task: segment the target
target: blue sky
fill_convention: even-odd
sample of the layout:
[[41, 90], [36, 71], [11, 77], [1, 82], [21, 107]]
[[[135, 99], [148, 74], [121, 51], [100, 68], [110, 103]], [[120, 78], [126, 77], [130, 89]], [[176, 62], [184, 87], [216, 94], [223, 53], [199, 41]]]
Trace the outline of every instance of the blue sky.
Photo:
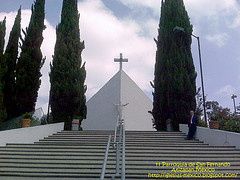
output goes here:
[[[129, 63], [124, 64], [124, 69], [129, 76], [141, 87], [150, 98], [152, 90], [149, 83], [153, 78], [156, 46], [152, 38], [157, 37], [157, 30], [159, 22], [160, 12], [160, 0], [80, 0], [78, 5], [80, 16], [80, 23], [81, 39], [85, 41], [86, 49], [82, 52], [83, 60], [86, 61], [88, 90], [87, 97], [89, 98], [101, 88], [118, 70], [118, 65], [113, 62], [114, 58], [119, 56], [120, 51], [129, 59]], [[240, 15], [240, 4], [238, 0], [184, 0], [191, 22], [194, 28], [194, 34], [200, 36], [202, 51], [205, 91], [207, 95], [207, 100], [218, 100], [222, 106], [232, 108], [233, 104], [230, 96], [234, 93], [239, 96], [237, 99], [237, 105], [240, 101]], [[60, 19], [62, 0], [46, 0], [46, 19], [45, 23], [47, 28], [44, 32], [44, 41], [42, 47], [43, 55], [48, 57], [42, 70], [42, 84], [39, 93], [37, 107], [47, 107], [49, 86], [48, 79], [49, 65], [53, 53], [55, 42], [55, 28]], [[21, 4], [23, 11], [22, 18], [22, 27], [27, 27], [31, 13], [30, 8], [33, 0], [12, 0], [10, 1], [0, 0], [0, 20], [7, 15], [7, 31], [6, 42], [10, 31], [18, 8]], [[197, 43], [193, 38], [192, 50], [195, 66], [198, 73], [197, 82], [197, 86], [200, 87], [200, 78]]]

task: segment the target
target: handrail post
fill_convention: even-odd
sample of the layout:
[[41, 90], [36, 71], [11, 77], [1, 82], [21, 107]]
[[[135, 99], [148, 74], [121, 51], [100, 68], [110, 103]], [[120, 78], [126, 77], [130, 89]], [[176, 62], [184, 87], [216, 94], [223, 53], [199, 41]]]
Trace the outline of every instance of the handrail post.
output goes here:
[[123, 120], [122, 125], [122, 169], [121, 176], [121, 180], [125, 180], [125, 125]]
[[105, 173], [107, 164], [108, 155], [110, 146], [111, 136], [110, 134], [108, 140], [108, 141], [105, 153], [104, 162], [102, 168], [100, 179], [100, 180], [104, 180]]
[[120, 157], [119, 150], [119, 142], [116, 143], [116, 149], [117, 147], [116, 152], [116, 174], [118, 177], [120, 169], [119, 168]]
[[113, 143], [115, 149], [116, 144], [115, 146], [116, 141], [118, 128], [119, 126], [118, 127], [119, 121], [119, 114], [118, 116], [115, 127], [114, 138], [114, 145]]

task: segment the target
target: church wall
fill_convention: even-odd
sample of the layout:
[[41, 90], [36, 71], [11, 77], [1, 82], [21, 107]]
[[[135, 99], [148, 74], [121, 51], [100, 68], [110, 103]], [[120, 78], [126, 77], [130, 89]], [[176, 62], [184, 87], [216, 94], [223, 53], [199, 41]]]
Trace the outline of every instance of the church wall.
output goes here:
[[153, 131], [152, 119], [151, 115], [147, 112], [152, 110], [152, 102], [145, 94], [129, 76], [124, 72], [122, 74], [122, 83], [121, 90], [122, 94], [121, 98], [122, 100], [122, 104], [130, 103], [123, 109], [123, 117], [125, 120], [125, 124], [126, 130], [136, 130]]
[[122, 113], [125, 123], [126, 130], [136, 130], [153, 131], [152, 122], [152, 116], [147, 112], [152, 110], [152, 102], [145, 94], [129, 76], [123, 71], [120, 71], [114, 75], [113, 78], [108, 81], [87, 103], [87, 119], [83, 120], [82, 124], [83, 130], [114, 130], [119, 112], [118, 111], [120, 100], [122, 105], [129, 103], [127, 106], [123, 107], [123, 111]]
[[117, 105], [119, 101], [120, 95], [120, 82], [119, 73], [117, 73], [114, 77], [109, 80], [108, 83], [103, 86], [87, 103], [87, 119], [83, 120], [82, 124], [83, 130], [114, 130], [118, 114], [117, 111]]

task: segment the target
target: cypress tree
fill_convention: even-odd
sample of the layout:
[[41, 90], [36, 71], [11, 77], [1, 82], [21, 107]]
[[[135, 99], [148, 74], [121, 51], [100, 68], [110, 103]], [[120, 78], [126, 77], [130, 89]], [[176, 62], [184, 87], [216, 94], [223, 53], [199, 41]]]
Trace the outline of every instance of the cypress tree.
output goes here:
[[2, 81], [4, 73], [5, 73], [5, 62], [3, 54], [4, 52], [5, 39], [6, 27], [6, 16], [2, 22], [0, 22], [0, 123], [5, 120], [6, 116], [6, 111], [3, 101], [3, 89], [4, 85]]
[[30, 21], [28, 28], [24, 32], [25, 38], [26, 39], [22, 40], [21, 53], [17, 63], [16, 70], [16, 100], [17, 110], [16, 115], [20, 115], [24, 113], [34, 111], [36, 102], [38, 96], [38, 92], [41, 82], [40, 78], [41, 74], [40, 70], [45, 60], [42, 57], [42, 53], [40, 48], [42, 43], [43, 39], [42, 33], [45, 28], [44, 21], [45, 14], [44, 12], [45, 0], [36, 0], [32, 9], [32, 13]]
[[[191, 41], [192, 27], [187, 12], [184, 5], [183, 0], [166, 0], [162, 1], [160, 22], [158, 33], [158, 39], [155, 41], [157, 45], [154, 79], [153, 108], [152, 112], [155, 122], [155, 128], [158, 130], [166, 130], [166, 120], [171, 118], [174, 130], [179, 130], [179, 123], [183, 123], [186, 124], [189, 120], [189, 114], [190, 110], [195, 110], [196, 106], [196, 101], [195, 97], [196, 91], [196, 74], [191, 52], [191, 47], [192, 39]], [[184, 28], [185, 32], [179, 33], [174, 32], [173, 29], [177, 26]]]
[[5, 60], [6, 64], [6, 72], [4, 75], [3, 79], [4, 87], [3, 91], [4, 95], [4, 104], [6, 108], [7, 114], [7, 119], [13, 118], [15, 114], [14, 113], [16, 108], [15, 103], [16, 105], [15, 98], [15, 73], [16, 65], [18, 54], [18, 47], [19, 39], [21, 31], [21, 7], [18, 11], [12, 30], [10, 33], [9, 39], [4, 55]]
[[0, 52], [1, 58], [4, 52], [5, 39], [6, 29], [6, 16], [3, 21], [0, 22]]
[[84, 42], [80, 42], [79, 17], [77, 6], [77, 0], [63, 0], [62, 12], [61, 17], [61, 21], [58, 25], [56, 29], [56, 33], [57, 37], [53, 59], [51, 66], [50, 79], [51, 86], [50, 93], [50, 101], [52, 116], [54, 122], [65, 122], [64, 130], [71, 130], [71, 121], [74, 116], [78, 116], [81, 121], [86, 117], [86, 96], [85, 98], [86, 87], [84, 84], [86, 76], [85, 63], [82, 66], [82, 61], [81, 54], [84, 47]]

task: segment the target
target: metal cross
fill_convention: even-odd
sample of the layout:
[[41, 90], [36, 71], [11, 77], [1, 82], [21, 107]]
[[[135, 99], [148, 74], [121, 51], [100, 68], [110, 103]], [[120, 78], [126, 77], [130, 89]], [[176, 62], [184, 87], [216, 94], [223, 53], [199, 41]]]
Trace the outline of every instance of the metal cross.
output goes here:
[[122, 62], [128, 62], [128, 59], [123, 59], [122, 53], [120, 53], [120, 58], [118, 59], [119, 58], [114, 58], [114, 62], [119, 62], [120, 64], [120, 69], [119, 69], [121, 72], [122, 68]]

